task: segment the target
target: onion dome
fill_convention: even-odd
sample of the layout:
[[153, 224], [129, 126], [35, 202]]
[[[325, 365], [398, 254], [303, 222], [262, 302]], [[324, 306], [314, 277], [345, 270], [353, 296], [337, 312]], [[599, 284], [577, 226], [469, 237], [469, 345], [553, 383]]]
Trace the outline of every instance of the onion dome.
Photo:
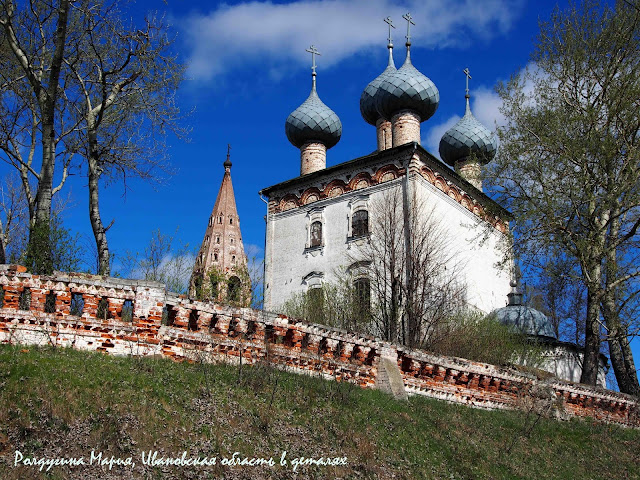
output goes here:
[[424, 122], [434, 114], [439, 104], [439, 91], [431, 80], [420, 72], [411, 64], [410, 53], [410, 26], [413, 22], [410, 15], [406, 14], [402, 17], [409, 22], [406, 39], [407, 52], [405, 61], [402, 67], [396, 71], [388, 74], [383, 80], [375, 97], [376, 110], [383, 117], [389, 119], [395, 114], [403, 110], [412, 110], [420, 116], [420, 121]]
[[511, 282], [512, 291], [508, 294], [509, 304], [505, 307], [498, 309], [493, 312], [499, 322], [505, 325], [513, 327], [518, 331], [526, 335], [547, 337], [557, 339], [554, 329], [549, 319], [541, 312], [535, 309], [522, 304], [522, 294], [518, 291], [516, 281]]
[[295, 110], [287, 118], [285, 124], [285, 130], [287, 137], [292, 144], [298, 148], [302, 147], [306, 142], [316, 142], [324, 144], [327, 149], [334, 147], [341, 138], [342, 130], [342, 125], [338, 116], [319, 99], [316, 89], [315, 54], [318, 53], [313, 46], [308, 51], [312, 53], [313, 57], [312, 76], [312, 88], [309, 97]]
[[360, 109], [363, 119], [368, 123], [375, 126], [378, 120], [381, 116], [376, 107], [376, 96], [378, 93], [379, 88], [382, 83], [389, 74], [397, 71], [393, 59], [393, 45], [391, 37], [391, 28], [396, 28], [391, 24], [391, 20], [388, 16], [385, 20], [389, 26], [389, 35], [387, 48], [389, 49], [389, 56], [388, 65], [385, 70], [365, 87], [360, 99]]
[[466, 112], [462, 119], [458, 122], [446, 132], [441, 139], [439, 146], [439, 150], [440, 156], [444, 162], [453, 167], [456, 161], [462, 160], [471, 155], [475, 155], [480, 163], [486, 164], [495, 156], [497, 149], [497, 140], [493, 134], [481, 123], [474, 117], [471, 111], [469, 101], [469, 96], [467, 93], [466, 98]]

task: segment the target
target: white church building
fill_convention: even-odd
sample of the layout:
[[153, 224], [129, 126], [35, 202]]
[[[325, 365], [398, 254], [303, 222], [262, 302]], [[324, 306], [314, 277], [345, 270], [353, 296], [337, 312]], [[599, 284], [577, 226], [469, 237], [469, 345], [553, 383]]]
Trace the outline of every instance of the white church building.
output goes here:
[[459, 282], [466, 284], [466, 303], [486, 313], [505, 305], [511, 271], [498, 266], [504, 257], [509, 214], [481, 191], [480, 166], [492, 158], [496, 150], [496, 139], [471, 113], [467, 89], [465, 116], [441, 138], [440, 152], [447, 165], [420, 146], [420, 124], [428, 120], [438, 108], [439, 93], [434, 83], [411, 64], [410, 53], [411, 41], [407, 34], [405, 63], [397, 70], [394, 65], [392, 41], [389, 37], [389, 62], [387, 68], [365, 88], [359, 103], [364, 120], [377, 128], [377, 149], [374, 153], [326, 168], [326, 152], [341, 138], [342, 126], [336, 114], [319, 99], [316, 86], [315, 47], [308, 50], [313, 57], [311, 94], [286, 120], [285, 129], [289, 141], [300, 150], [300, 176], [261, 190], [268, 201], [266, 227], [264, 303], [266, 309], [276, 309], [293, 295], [337, 280], [336, 276], [347, 272], [367, 287], [366, 271], [354, 264], [358, 249], [377, 233], [373, 227], [380, 204], [392, 198], [402, 202], [402, 212], [409, 214], [427, 214], [443, 225], [451, 259], [461, 266]]
[[[339, 280], [351, 281], [358, 292], [372, 298], [370, 265], [380, 259], [363, 257], [362, 252], [372, 252], [366, 246], [382, 235], [376, 228], [384, 202], [395, 201], [404, 221], [403, 235], [410, 246], [411, 227], [436, 219], [446, 247], [445, 256], [459, 283], [464, 285], [464, 298], [458, 301], [487, 314], [493, 313], [500, 322], [513, 326], [545, 348], [545, 362], [539, 367], [562, 379], [577, 382], [581, 375], [582, 352], [579, 346], [559, 340], [546, 315], [522, 304], [522, 296], [515, 287], [508, 235], [510, 214], [482, 191], [481, 167], [495, 157], [497, 140], [473, 115], [470, 108], [467, 70], [466, 110], [463, 118], [443, 135], [439, 146], [440, 160], [420, 145], [420, 126], [434, 114], [439, 104], [439, 92], [433, 82], [412, 65], [410, 55], [410, 32], [411, 16], [403, 16], [408, 23], [405, 61], [398, 70], [394, 64], [389, 17], [388, 67], [368, 84], [361, 95], [360, 108], [363, 119], [376, 128], [377, 148], [373, 153], [326, 168], [327, 150], [336, 145], [342, 134], [341, 120], [317, 95], [314, 46], [308, 50], [312, 55], [312, 79], [310, 96], [285, 120], [286, 137], [300, 152], [300, 176], [263, 189], [260, 193], [267, 198], [265, 254], [264, 309], [277, 310], [291, 297]], [[606, 358], [601, 354], [598, 384], [604, 387]]]

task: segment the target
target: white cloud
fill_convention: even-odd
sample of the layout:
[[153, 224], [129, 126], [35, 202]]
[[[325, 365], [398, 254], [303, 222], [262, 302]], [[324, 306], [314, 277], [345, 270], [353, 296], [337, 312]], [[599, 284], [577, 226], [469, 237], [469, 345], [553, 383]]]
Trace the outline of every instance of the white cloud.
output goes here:
[[260, 65], [272, 78], [280, 68], [309, 66], [309, 55], [303, 50], [314, 43], [323, 54], [319, 62], [320, 68], [327, 68], [364, 49], [375, 46], [382, 48], [386, 38], [386, 27], [381, 19], [390, 15], [398, 28], [394, 31], [395, 46], [402, 46], [407, 28], [402, 16], [408, 9], [417, 23], [412, 29], [413, 43], [423, 47], [446, 46], [468, 43], [473, 38], [486, 39], [509, 30], [521, 10], [522, 0], [408, 0], [403, 6], [395, 5], [392, 0], [302, 0], [284, 4], [256, 1], [234, 5], [223, 5], [204, 15], [192, 15], [181, 20], [187, 46], [190, 50], [188, 75], [195, 80], [206, 81], [247, 64]]
[[245, 243], [244, 248], [245, 253], [249, 260], [253, 258], [260, 259], [262, 259], [263, 255], [263, 248], [257, 245], [253, 244], [246, 244]]
[[502, 101], [497, 93], [492, 89], [485, 87], [481, 87], [472, 91], [471, 105], [474, 116], [490, 130], [495, 132], [496, 126], [501, 126], [505, 124], [505, 119], [500, 110], [502, 105]]

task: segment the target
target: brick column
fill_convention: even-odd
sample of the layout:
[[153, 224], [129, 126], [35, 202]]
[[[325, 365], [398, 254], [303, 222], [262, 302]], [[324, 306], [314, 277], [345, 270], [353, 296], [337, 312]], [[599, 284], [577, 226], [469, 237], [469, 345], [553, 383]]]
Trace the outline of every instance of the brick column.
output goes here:
[[394, 114], [391, 120], [392, 126], [392, 143], [393, 147], [412, 142], [420, 143], [420, 118], [418, 114], [409, 110], [404, 110]]
[[481, 171], [479, 162], [475, 159], [471, 158], [472, 159], [466, 158], [468, 159], [459, 160], [455, 162], [455, 170], [466, 180], [479, 190], [482, 191]]
[[300, 147], [301, 157], [301, 175], [305, 175], [326, 168], [326, 147], [324, 144], [315, 142], [307, 142]]
[[385, 119], [381, 118], [377, 120], [376, 125], [377, 141], [378, 151], [382, 151], [388, 149], [392, 147], [392, 126], [391, 122]]

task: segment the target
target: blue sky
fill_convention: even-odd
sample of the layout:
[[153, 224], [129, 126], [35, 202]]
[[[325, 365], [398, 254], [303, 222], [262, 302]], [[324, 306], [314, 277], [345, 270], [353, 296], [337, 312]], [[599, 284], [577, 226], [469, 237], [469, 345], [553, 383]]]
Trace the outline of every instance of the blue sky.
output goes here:
[[[232, 174], [244, 243], [250, 254], [263, 255], [265, 206], [257, 194], [260, 189], [299, 175], [299, 151], [288, 142], [284, 132], [285, 119], [307, 96], [310, 89], [310, 55], [304, 51], [313, 43], [323, 55], [317, 58], [318, 92], [322, 100], [339, 115], [344, 128], [341, 141], [327, 153], [327, 165], [334, 165], [371, 152], [376, 148], [375, 129], [360, 118], [359, 99], [363, 88], [386, 67], [387, 26], [382, 19], [390, 15], [397, 27], [393, 33], [396, 66], [403, 63], [406, 23], [400, 16], [410, 10], [416, 24], [412, 29], [412, 63], [433, 81], [440, 91], [440, 105], [434, 116], [422, 125], [422, 145], [436, 155], [440, 135], [464, 113], [465, 67], [469, 68], [473, 78], [470, 83], [473, 113], [489, 128], [500, 122], [499, 102], [492, 88], [527, 64], [540, 19], [547, 19], [556, 2], [515, 0], [409, 0], [401, 3], [389, 0], [338, 0], [251, 2], [218, 2], [191, 0], [150, 0], [137, 2], [133, 8], [141, 15], [153, 9], [165, 15], [176, 34], [176, 52], [188, 66], [188, 78], [179, 90], [179, 102], [184, 112], [194, 110], [186, 121], [192, 128], [189, 143], [171, 137], [168, 142], [174, 174], [156, 185], [128, 179], [126, 195], [120, 183], [102, 187], [102, 214], [105, 224], [116, 219], [108, 234], [111, 249], [117, 260], [126, 250], [142, 251], [156, 228], [171, 235], [178, 229], [177, 238], [195, 248], [200, 245], [222, 176], [227, 143], [232, 144]], [[85, 177], [79, 171], [64, 187], [73, 200], [65, 215], [66, 225], [83, 236], [88, 246], [93, 242], [89, 221]], [[0, 174], [4, 175], [10, 167], [0, 163]]]

